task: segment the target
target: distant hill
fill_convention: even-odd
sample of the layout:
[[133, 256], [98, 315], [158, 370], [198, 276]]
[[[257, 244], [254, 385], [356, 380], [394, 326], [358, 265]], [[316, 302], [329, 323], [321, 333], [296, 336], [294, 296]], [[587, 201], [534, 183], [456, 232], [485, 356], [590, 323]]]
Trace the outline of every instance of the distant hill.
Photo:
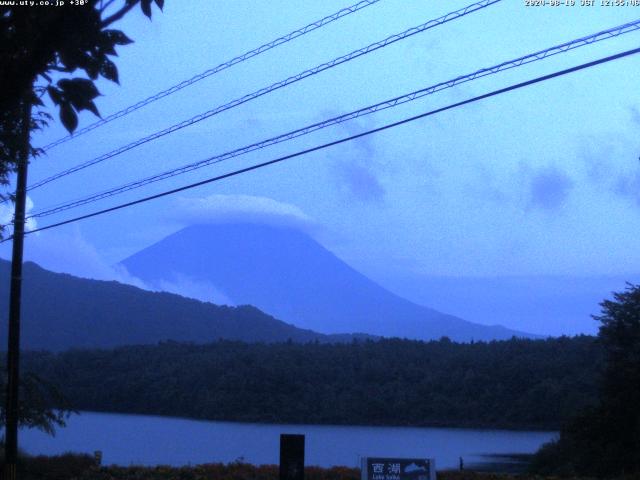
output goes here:
[[487, 326], [469, 322], [411, 302], [392, 293], [353, 269], [306, 234], [293, 229], [252, 224], [192, 225], [133, 255], [122, 262], [129, 272], [155, 288], [186, 281], [192, 285], [202, 283], [219, 292], [236, 304], [250, 304], [296, 326], [324, 333], [364, 332], [369, 334], [417, 339], [435, 339], [445, 336], [458, 341], [506, 339], [516, 336], [531, 336], [499, 326]]
[[[297, 342], [320, 341], [351, 341], [351, 335], [329, 336], [298, 328], [278, 320], [251, 306], [229, 307], [210, 304], [172, 294], [151, 292], [120, 283], [84, 279], [45, 270], [28, 261], [24, 266], [21, 345], [25, 349], [63, 350], [71, 347], [100, 348], [134, 344], [154, 344], [160, 341], [169, 340], [203, 343], [220, 339], [269, 342], [293, 340]], [[7, 343], [7, 321], [10, 263], [0, 259], [0, 346]]]

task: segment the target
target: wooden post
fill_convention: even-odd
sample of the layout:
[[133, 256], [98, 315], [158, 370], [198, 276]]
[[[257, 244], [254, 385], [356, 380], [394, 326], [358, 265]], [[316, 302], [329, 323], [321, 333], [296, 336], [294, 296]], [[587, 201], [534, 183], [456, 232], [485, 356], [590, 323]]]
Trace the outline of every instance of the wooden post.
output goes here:
[[279, 480], [304, 480], [305, 435], [281, 434], [280, 439], [280, 457]]
[[9, 316], [7, 362], [6, 422], [5, 429], [5, 457], [4, 480], [16, 480], [16, 475], [18, 447], [19, 395], [20, 326], [22, 274], [24, 234], [26, 206], [27, 175], [30, 145], [31, 103], [25, 99], [23, 106], [22, 129], [22, 147], [17, 160], [17, 178], [14, 221], [11, 274]]

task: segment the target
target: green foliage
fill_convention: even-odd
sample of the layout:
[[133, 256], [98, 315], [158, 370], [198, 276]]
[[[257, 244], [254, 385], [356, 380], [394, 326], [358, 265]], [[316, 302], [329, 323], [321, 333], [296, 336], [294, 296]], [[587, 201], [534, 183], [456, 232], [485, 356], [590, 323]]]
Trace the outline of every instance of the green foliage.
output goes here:
[[[66, 453], [61, 455], [49, 456], [33, 456], [20, 452], [18, 456], [17, 471], [19, 480], [63, 480], [83, 478], [90, 478], [91, 473], [97, 471], [97, 463], [94, 457], [84, 454], [80, 454]], [[4, 463], [4, 453], [3, 446], [0, 444], [0, 463]]]
[[[275, 465], [254, 466], [250, 464], [238, 461], [227, 464], [216, 463], [182, 467], [156, 466], [149, 467], [135, 466], [120, 467], [115, 465], [103, 467], [97, 466], [94, 459], [87, 455], [66, 454], [50, 457], [39, 456], [35, 457], [24, 456], [18, 466], [21, 480], [65, 480], [69, 479], [82, 480], [188, 480], [277, 480], [279, 476], [279, 467]], [[340, 467], [323, 468], [316, 467], [305, 467], [305, 480], [360, 480], [360, 469]], [[481, 477], [477, 480], [495, 480], [491, 477]]]
[[[182, 467], [160, 466], [129, 466], [125, 467], [117, 466], [96, 467], [91, 456], [66, 454], [52, 457], [26, 457], [19, 465], [19, 472], [21, 480], [149, 480], [279, 480], [279, 467], [275, 465], [266, 465], [256, 466], [237, 461], [227, 464], [216, 463]], [[305, 467], [304, 475], [306, 480], [359, 480], [361, 476], [360, 469], [347, 467]], [[436, 477], [440, 480], [541, 480], [540, 477], [474, 472], [466, 471], [439, 471]], [[620, 480], [632, 480], [632, 477], [628, 477]]]
[[21, 460], [18, 465], [19, 478], [26, 480], [32, 479], [37, 480], [47, 479], [48, 480], [64, 480], [73, 479], [85, 475], [89, 475], [98, 468], [94, 457], [86, 454], [77, 454], [67, 453], [50, 457], [44, 456], [40, 456], [28, 457]]
[[629, 285], [626, 291], [614, 294], [614, 299], [601, 302], [602, 314], [593, 318], [601, 323], [599, 338], [605, 357], [605, 368], [601, 378], [599, 403], [595, 407], [586, 410], [565, 425], [558, 440], [542, 448], [534, 460], [533, 469], [539, 473], [578, 474], [605, 476], [640, 473], [640, 286]]
[[[94, 101], [99, 93], [93, 81], [101, 77], [118, 83], [118, 72], [116, 66], [110, 58], [116, 55], [116, 46], [130, 44], [131, 40], [122, 31], [110, 29], [110, 25], [122, 18], [139, 3], [146, 17], [151, 17], [152, 0], [121, 0], [119, 6], [108, 10], [112, 3], [99, 0], [86, 0], [84, 5], [71, 8], [55, 8], [40, 6], [0, 6], [0, 186], [7, 186], [9, 175], [15, 171], [20, 152], [24, 147], [24, 137], [20, 133], [25, 121], [25, 106], [44, 107], [42, 98], [46, 93], [58, 109], [61, 122], [68, 131], [73, 132], [78, 124], [78, 113], [84, 109], [100, 115]], [[30, 131], [45, 126], [52, 117], [44, 111], [38, 111], [31, 118]], [[28, 146], [30, 156], [38, 156], [41, 152]], [[159, 9], [163, 7], [164, 0], [154, 0]], [[79, 72], [89, 77], [66, 77]], [[0, 201], [11, 195], [0, 194]], [[0, 225], [0, 239], [4, 229]], [[60, 79], [54, 82], [53, 76]]]
[[290, 423], [469, 426], [475, 427], [556, 428], [577, 409], [593, 404], [597, 394], [595, 379], [601, 352], [592, 336], [542, 340], [513, 340], [500, 342], [461, 344], [445, 341], [421, 342], [395, 339], [337, 344], [308, 343], [252, 344], [222, 341], [207, 345], [194, 345], [169, 342], [154, 346], [125, 347], [112, 350], [73, 350], [58, 354], [32, 353], [25, 356], [25, 367], [55, 381], [77, 409], [191, 417], [204, 419]]
[[[53, 384], [30, 372], [22, 376], [20, 384], [20, 400], [18, 414], [19, 426], [39, 429], [51, 435], [55, 435], [55, 427], [65, 427], [66, 420], [73, 410], [66, 399]], [[0, 364], [0, 371], [3, 372], [0, 384], [0, 427], [4, 427], [5, 422], [6, 388], [6, 367]]]
[[[99, 0], [87, 0], [86, 4], [77, 8], [48, 8], [0, 7], [0, 42], [3, 46], [3, 54], [0, 58], [0, 104], [3, 109], [26, 100], [42, 105], [38, 95], [35, 99], [31, 94], [47, 92], [54, 103], [59, 106], [62, 123], [71, 132], [77, 124], [77, 112], [88, 109], [98, 116], [98, 111], [92, 100], [99, 94], [92, 81], [101, 76], [112, 81], [118, 82], [117, 68], [109, 57], [116, 55], [116, 46], [130, 44], [131, 40], [121, 31], [109, 29], [110, 25], [124, 17], [133, 7], [139, 3], [145, 16], [150, 17], [152, 0], [124, 0], [119, 7], [111, 11]], [[80, 70], [90, 78], [63, 78], [53, 85], [52, 74], [71, 74]], [[155, 0], [157, 6], [162, 9], [164, 0]]]
[[607, 300], [602, 303], [602, 315], [593, 317], [600, 322], [599, 337], [606, 353], [607, 366], [603, 382], [603, 401], [612, 408], [619, 409], [627, 414], [638, 408], [628, 408], [632, 405], [636, 406], [640, 405], [640, 286], [629, 285], [626, 291], [614, 294], [614, 301]]

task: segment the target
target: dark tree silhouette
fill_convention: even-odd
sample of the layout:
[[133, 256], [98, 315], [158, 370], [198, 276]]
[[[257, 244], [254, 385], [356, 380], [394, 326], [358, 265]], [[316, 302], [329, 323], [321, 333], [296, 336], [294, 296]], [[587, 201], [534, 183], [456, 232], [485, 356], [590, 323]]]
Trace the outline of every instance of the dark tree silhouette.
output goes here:
[[596, 407], [585, 411], [563, 428], [558, 441], [547, 445], [538, 453], [533, 466], [539, 473], [580, 474], [606, 476], [640, 473], [640, 285], [629, 285], [624, 292], [614, 294], [614, 299], [601, 302], [602, 314], [593, 318], [601, 323], [598, 337], [605, 355], [605, 366], [602, 373], [599, 403]]
[[[51, 435], [55, 434], [55, 427], [62, 427], [66, 425], [66, 420], [73, 411], [68, 400], [59, 390], [56, 386], [33, 373], [29, 372], [23, 376], [20, 387], [21, 391], [20, 397], [24, 400], [20, 403], [19, 412], [19, 424], [23, 427], [39, 429]], [[6, 380], [5, 375], [0, 383], [0, 427], [4, 429], [5, 421], [5, 407]], [[6, 371], [5, 367], [1, 366], [0, 371]]]
[[[78, 125], [77, 111], [88, 110], [99, 116], [98, 110], [94, 102], [99, 93], [93, 81], [101, 77], [118, 83], [118, 70], [111, 58], [116, 55], [116, 47], [133, 42], [121, 31], [112, 29], [111, 25], [118, 21], [139, 4], [146, 17], [152, 16], [152, 2], [162, 9], [165, 0], [86, 0], [84, 5], [63, 7], [23, 6], [0, 6], [0, 185], [8, 186], [8, 177], [16, 169], [17, 159], [24, 146], [24, 136], [20, 134], [26, 117], [23, 113], [26, 106], [43, 107], [42, 97], [47, 94], [57, 107], [61, 123], [72, 133]], [[30, 131], [44, 127], [52, 117], [44, 110], [31, 115]], [[30, 156], [34, 157], [41, 153], [29, 146]], [[78, 72], [83, 72], [87, 77], [73, 77]]]
[[497, 428], [557, 428], [578, 408], [594, 405], [597, 398], [596, 373], [601, 359], [600, 347], [592, 336], [538, 340], [513, 339], [509, 341], [458, 343], [445, 340], [425, 342], [395, 339], [337, 344], [288, 342], [269, 344], [223, 341], [202, 345], [165, 342], [155, 345], [121, 347], [113, 350], [71, 350], [61, 353], [31, 352], [24, 355], [25, 371], [32, 371], [52, 380], [78, 410], [106, 411], [254, 422], [392, 425], [419, 425]]
[[[8, 186], [11, 172], [19, 171], [19, 199], [16, 203], [16, 233], [20, 246], [16, 251], [22, 251], [20, 227], [24, 221], [24, 206], [26, 182], [26, 163], [30, 157], [37, 157], [41, 152], [31, 146], [30, 138], [33, 131], [44, 127], [52, 117], [43, 109], [34, 113], [33, 107], [45, 107], [41, 97], [48, 95], [58, 110], [61, 122], [69, 132], [73, 132], [78, 124], [77, 113], [86, 109], [99, 116], [94, 100], [99, 94], [94, 81], [101, 77], [118, 83], [118, 70], [110, 57], [116, 56], [116, 46], [132, 43], [123, 32], [109, 28], [139, 4], [146, 17], [151, 17], [153, 2], [162, 10], [164, 0], [83, 0], [81, 5], [67, 5], [63, 7], [36, 5], [0, 6], [0, 186]], [[2, 418], [6, 420], [7, 442], [7, 465], [14, 463], [17, 424], [36, 426], [49, 431], [64, 418], [61, 413], [48, 409], [48, 399], [55, 391], [28, 377], [19, 382], [18, 371], [19, 345], [15, 334], [9, 344], [8, 362], [9, 366], [7, 412], [2, 411]], [[12, 273], [12, 302], [19, 306], [20, 293], [18, 280], [14, 291], [14, 279], [21, 277], [21, 266]], [[11, 308], [9, 332], [19, 332], [19, 308]], [[18, 384], [22, 390], [23, 403], [17, 405]], [[14, 259], [14, 264], [21, 265], [22, 256], [20, 252]], [[0, 225], [0, 239], [5, 226]]]

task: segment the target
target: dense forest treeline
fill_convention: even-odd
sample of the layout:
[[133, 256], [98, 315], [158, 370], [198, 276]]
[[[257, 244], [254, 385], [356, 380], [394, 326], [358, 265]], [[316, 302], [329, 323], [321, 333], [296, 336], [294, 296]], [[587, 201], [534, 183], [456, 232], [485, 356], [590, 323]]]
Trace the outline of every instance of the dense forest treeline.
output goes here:
[[446, 340], [424, 342], [394, 339], [355, 342], [347, 344], [295, 343], [259, 344], [225, 341], [202, 345], [167, 342], [152, 346], [135, 346], [106, 350], [72, 350], [61, 353], [31, 352], [24, 356], [25, 370], [32, 371], [58, 386], [76, 409], [87, 410], [177, 416], [216, 420], [290, 423], [453, 426], [555, 429], [575, 413], [595, 403], [598, 393], [596, 385], [602, 359], [601, 348], [593, 336], [538, 340], [516, 340], [460, 344]]

